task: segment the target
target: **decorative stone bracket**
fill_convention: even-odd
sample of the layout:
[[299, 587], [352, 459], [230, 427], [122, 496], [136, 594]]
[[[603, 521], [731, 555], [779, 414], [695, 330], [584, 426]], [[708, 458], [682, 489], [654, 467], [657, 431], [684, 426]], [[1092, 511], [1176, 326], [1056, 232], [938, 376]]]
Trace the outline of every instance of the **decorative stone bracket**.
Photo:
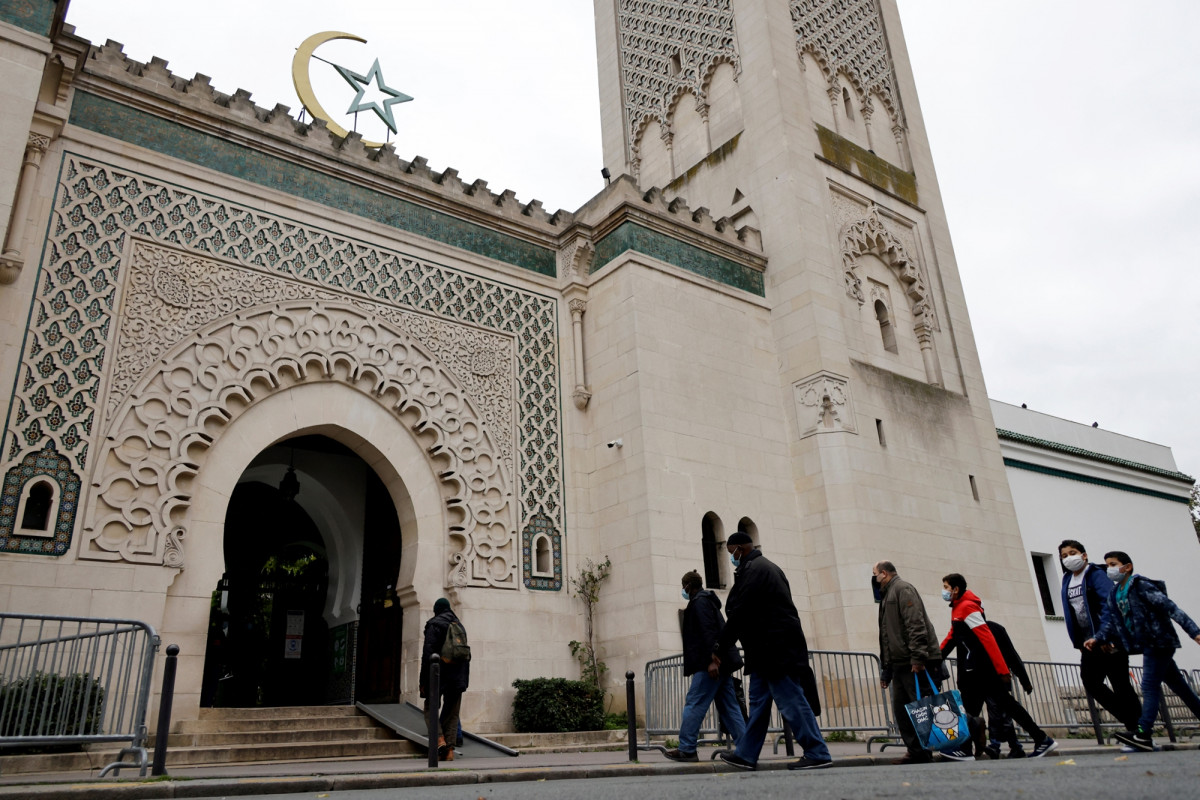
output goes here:
[[858, 433], [848, 378], [826, 371], [820, 371], [794, 384], [793, 389], [796, 405], [800, 439], [821, 433], [843, 432]]

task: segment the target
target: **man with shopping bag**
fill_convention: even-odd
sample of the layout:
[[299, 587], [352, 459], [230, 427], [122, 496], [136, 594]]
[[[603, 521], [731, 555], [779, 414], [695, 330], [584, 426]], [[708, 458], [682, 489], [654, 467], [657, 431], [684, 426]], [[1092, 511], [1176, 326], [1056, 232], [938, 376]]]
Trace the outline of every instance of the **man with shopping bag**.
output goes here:
[[[927, 741], [921, 739], [907, 710], [908, 705], [938, 692], [943, 675], [942, 658], [936, 632], [915, 587], [900, 578], [893, 563], [889, 561], [879, 561], [873, 569], [872, 586], [879, 605], [879, 623], [881, 687], [892, 690], [893, 715], [908, 753], [894, 763], [901, 764], [928, 763], [932, 761], [932, 750], [926, 747]], [[987, 730], [980, 719], [968, 723], [967, 734], [982, 751]], [[919, 678], [923, 688], [917, 688]]]

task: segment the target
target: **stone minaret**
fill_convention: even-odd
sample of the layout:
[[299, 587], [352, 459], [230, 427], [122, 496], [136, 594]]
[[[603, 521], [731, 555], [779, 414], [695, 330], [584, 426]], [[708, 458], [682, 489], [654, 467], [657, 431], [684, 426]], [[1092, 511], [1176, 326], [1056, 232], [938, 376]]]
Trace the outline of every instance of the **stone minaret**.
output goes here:
[[[814, 648], [875, 650], [876, 612], [868, 586], [873, 562], [889, 558], [924, 594], [936, 625], [950, 625], [937, 599], [944, 573], [961, 571], [995, 617], [1007, 622], [1027, 659], [1046, 655], [1029, 562], [1021, 542], [895, 0], [595, 0], [605, 166], [615, 175], [631, 174], [642, 192], [657, 187], [668, 202], [680, 197], [689, 209], [705, 208], [721, 225], [758, 228], [767, 262], [761, 335], [745, 362], [765, 352], [774, 383], [774, 407], [779, 413], [781, 475], [737, 451], [746, 438], [734, 434], [718, 457], [744, 486], [748, 474], [795, 497], [790, 507], [752, 508], [763, 550], [787, 569]], [[741, 326], [758, 331], [757, 311], [747, 304]], [[740, 503], [755, 503], [753, 490], [742, 488]], [[712, 421], [711, 412], [695, 411], [697, 425]], [[678, 584], [678, 576], [663, 574], [655, 582]], [[740, 376], [732, 372], [726, 384], [735, 390]]]

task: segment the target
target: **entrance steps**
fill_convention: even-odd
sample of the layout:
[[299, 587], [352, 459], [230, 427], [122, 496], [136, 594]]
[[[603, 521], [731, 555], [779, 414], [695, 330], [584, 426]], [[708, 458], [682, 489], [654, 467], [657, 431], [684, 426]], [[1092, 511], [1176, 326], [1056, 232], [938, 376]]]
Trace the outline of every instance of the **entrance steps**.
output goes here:
[[[197, 719], [176, 721], [168, 738], [167, 767], [300, 761], [425, 757], [425, 749], [399, 737], [352, 706], [201, 709]], [[486, 734], [490, 740], [526, 754], [625, 750], [628, 740], [626, 730], [564, 733], [508, 733]], [[117, 758], [118, 744], [89, 745], [81, 752], [16, 755], [0, 755], [0, 775], [76, 772], [96, 772]], [[121, 776], [136, 775], [136, 771], [122, 770]], [[153, 736], [147, 746], [153, 759]]]

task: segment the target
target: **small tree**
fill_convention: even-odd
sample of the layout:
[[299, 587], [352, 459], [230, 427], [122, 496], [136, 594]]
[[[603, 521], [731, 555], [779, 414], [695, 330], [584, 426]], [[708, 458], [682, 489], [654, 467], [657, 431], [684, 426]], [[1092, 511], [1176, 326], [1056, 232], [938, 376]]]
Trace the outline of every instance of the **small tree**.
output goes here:
[[1193, 485], [1190, 495], [1189, 508], [1195, 530], [1198, 540], [1200, 540], [1200, 482]]
[[576, 595], [584, 602], [585, 608], [586, 642], [572, 640], [569, 644], [572, 654], [581, 664], [581, 679], [603, 691], [603, 677], [608, 667], [601, 661], [597, 659], [594, 638], [594, 614], [599, 598], [601, 584], [609, 577], [611, 570], [611, 562], [607, 555], [602, 563], [595, 563], [590, 559], [586, 559], [578, 577], [569, 579]]

